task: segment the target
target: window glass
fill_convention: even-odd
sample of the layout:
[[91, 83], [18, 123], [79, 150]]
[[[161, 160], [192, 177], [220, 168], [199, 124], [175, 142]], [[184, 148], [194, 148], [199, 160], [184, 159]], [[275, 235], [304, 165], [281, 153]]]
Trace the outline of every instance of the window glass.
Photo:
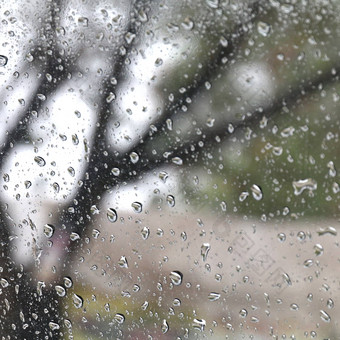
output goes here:
[[267, 1], [205, 0], [173, 1], [64, 0], [0, 1], [0, 173], [1, 252], [0, 271], [1, 339], [336, 339], [340, 337], [339, 248], [338, 226], [340, 217], [339, 150], [340, 33], [338, 0], [271, 0]]

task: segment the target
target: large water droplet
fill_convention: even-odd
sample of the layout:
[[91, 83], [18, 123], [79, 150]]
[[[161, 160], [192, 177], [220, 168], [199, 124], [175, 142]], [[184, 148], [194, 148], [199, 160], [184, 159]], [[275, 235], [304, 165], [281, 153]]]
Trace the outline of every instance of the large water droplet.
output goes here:
[[72, 297], [73, 302], [74, 306], [78, 309], [82, 307], [83, 305], [83, 298], [80, 296], [74, 293]]
[[271, 28], [271, 26], [267, 23], [260, 21], [259, 21], [257, 25], [257, 29], [259, 33], [260, 34], [265, 37], [266, 37], [270, 34]]
[[210, 294], [209, 292], [208, 298], [209, 300], [213, 302], [214, 301], [218, 301], [216, 300], [220, 299], [221, 294], [213, 292], [211, 292]]
[[75, 241], [79, 239], [80, 239], [80, 235], [79, 234], [75, 232], [71, 232], [70, 237], [71, 241]]
[[313, 248], [314, 249], [314, 253], [318, 256], [319, 256], [323, 255], [324, 251], [324, 249], [322, 245], [320, 244], [315, 244]]
[[112, 223], [116, 222], [118, 217], [116, 210], [112, 208], [108, 208], [107, 211], [107, 216], [108, 220]]
[[201, 254], [203, 261], [206, 261], [209, 251], [210, 251], [211, 247], [209, 243], [203, 243], [201, 246]]
[[159, 174], [159, 178], [165, 183], [168, 177], [168, 173], [164, 171], [160, 171]]
[[114, 317], [114, 321], [115, 321], [120, 324], [123, 324], [125, 320], [125, 316], [124, 315], [120, 313], [116, 313]]
[[53, 322], [49, 322], [49, 326], [52, 331], [60, 329], [60, 328], [59, 324]]
[[118, 260], [118, 265], [122, 268], [128, 268], [128, 262], [125, 256], [121, 256], [119, 262]]
[[206, 0], [206, 4], [211, 8], [216, 9], [219, 7], [219, 1], [221, 0]]
[[39, 296], [42, 296], [43, 292], [42, 293], [42, 289], [46, 287], [45, 282], [43, 281], [38, 281], [37, 284], [37, 292]]
[[177, 165], [181, 165], [183, 164], [183, 160], [179, 157], [175, 157], [173, 158], [172, 159], [172, 163], [176, 164]]
[[329, 322], [331, 321], [331, 316], [330, 318], [329, 314], [322, 310], [320, 310], [320, 316], [323, 321], [328, 323]]
[[116, 95], [112, 92], [111, 91], [107, 97], [106, 96], [106, 101], [107, 103], [111, 103], [112, 101], [116, 99]]
[[55, 288], [56, 291], [58, 296], [63, 297], [66, 295], [66, 291], [64, 287], [60, 285], [56, 285]]
[[48, 238], [51, 238], [53, 236], [54, 232], [55, 229], [53, 225], [49, 224], [45, 224], [44, 227], [43, 231], [45, 236]]
[[40, 157], [41, 156], [36, 156], [35, 158], [34, 156], [34, 161], [41, 167], [45, 166], [46, 162], [45, 162], [44, 158]]
[[167, 333], [169, 329], [169, 326], [166, 320], [164, 318], [162, 322], [161, 330], [163, 334]]
[[292, 184], [293, 186], [295, 195], [300, 195], [304, 190], [308, 190], [311, 192], [317, 189], [317, 182], [314, 180], [310, 178], [301, 180], [295, 181], [294, 180]]
[[141, 231], [141, 233], [143, 240], [149, 239], [148, 238], [150, 234], [150, 231], [148, 227], [143, 227]]
[[71, 288], [73, 284], [72, 279], [69, 277], [65, 277], [63, 278], [64, 284], [64, 286], [67, 288]]
[[139, 202], [133, 202], [131, 205], [134, 211], [135, 212], [137, 213], [141, 213], [142, 211], [142, 204]]
[[258, 185], [254, 184], [253, 184], [251, 188], [252, 194], [254, 199], [257, 200], [261, 200], [263, 198], [263, 194], [261, 189]]
[[329, 161], [331, 162], [328, 162], [327, 166], [329, 169], [329, 173], [330, 177], [335, 177], [337, 173], [336, 170], [335, 166], [333, 161]]
[[133, 164], [136, 164], [139, 160], [139, 155], [135, 152], [131, 152], [129, 156], [130, 156], [130, 159]]
[[169, 276], [170, 279], [173, 284], [177, 286], [180, 285], [181, 285], [183, 278], [183, 274], [179, 271], [172, 271]]
[[335, 228], [331, 226], [326, 226], [328, 227], [320, 227], [317, 231], [318, 235], [321, 236], [326, 234], [330, 234], [336, 236], [337, 234], [337, 232]]
[[5, 288], [9, 286], [9, 283], [7, 279], [3, 278], [1, 278], [0, 281], [1, 287], [4, 288]]
[[64, 319], [64, 323], [65, 325], [68, 329], [72, 328], [72, 322], [68, 319]]
[[247, 192], [242, 192], [239, 197], [239, 201], [242, 202], [249, 196], [249, 193]]
[[168, 204], [170, 207], [174, 207], [175, 205], [175, 197], [172, 195], [168, 195], [166, 199], [168, 203]]
[[245, 309], [241, 309], [239, 313], [240, 317], [244, 318], [248, 315], [248, 311]]
[[6, 56], [2, 55], [0, 55], [0, 67], [2, 67], [6, 66], [6, 65], [8, 62], [8, 58]]
[[203, 319], [196, 319], [196, 317], [193, 321], [193, 328], [202, 332], [204, 331], [206, 325], [206, 321]]

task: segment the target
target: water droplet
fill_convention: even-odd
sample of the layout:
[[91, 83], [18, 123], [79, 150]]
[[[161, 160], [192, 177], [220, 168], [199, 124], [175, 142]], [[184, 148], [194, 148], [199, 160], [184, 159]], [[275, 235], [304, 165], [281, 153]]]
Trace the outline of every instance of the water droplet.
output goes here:
[[3, 178], [5, 182], [9, 182], [10, 178], [8, 174], [6, 172], [3, 176]]
[[59, 193], [60, 189], [60, 187], [58, 183], [56, 182], [55, 181], [52, 185], [53, 189], [54, 189], [55, 193]]
[[135, 212], [137, 213], [141, 213], [142, 211], [142, 204], [139, 202], [133, 202], [131, 205], [134, 211]]
[[311, 293], [310, 292], [307, 296], [307, 300], [310, 302], [314, 301], [313, 300], [313, 294]]
[[155, 66], [158, 67], [162, 65], [163, 64], [163, 60], [161, 58], [157, 58], [155, 62]]
[[42, 293], [42, 289], [46, 287], [45, 282], [43, 281], [38, 281], [37, 284], [37, 292], [39, 296], [42, 296], [43, 292]]
[[248, 311], [245, 309], [241, 309], [239, 313], [240, 317], [245, 318], [246, 318], [247, 314], [248, 316]]
[[162, 322], [161, 330], [163, 334], [167, 333], [169, 329], [169, 326], [166, 320], [164, 318]]
[[216, 9], [219, 7], [219, 0], [206, 0], [206, 4], [211, 8]]
[[60, 328], [59, 324], [53, 322], [49, 322], [49, 326], [52, 331], [60, 329]]
[[167, 199], [168, 204], [170, 207], [174, 207], [175, 205], [175, 197], [172, 195], [167, 195], [166, 201]]
[[45, 166], [46, 162], [45, 162], [44, 158], [40, 157], [41, 156], [36, 156], [35, 158], [34, 156], [34, 161], [41, 167]]
[[118, 168], [112, 168], [111, 173], [115, 176], [119, 176], [120, 174], [120, 169]]
[[27, 181], [24, 182], [25, 188], [28, 189], [31, 187], [32, 183], [31, 182], [27, 180]]
[[53, 236], [54, 232], [55, 229], [53, 225], [49, 224], [45, 224], [44, 227], [43, 231], [45, 236], [48, 238], [51, 238]]
[[64, 319], [64, 323], [65, 325], [68, 329], [72, 328], [72, 322], [68, 319]]
[[295, 128], [291, 126], [292, 127], [288, 127], [282, 130], [281, 132], [281, 136], [285, 138], [286, 138], [293, 135], [293, 134], [295, 130]]
[[56, 285], [55, 288], [56, 291], [58, 296], [62, 297], [66, 296], [66, 291], [64, 287], [60, 285]]
[[263, 194], [261, 189], [258, 185], [254, 184], [253, 184], [251, 188], [252, 194], [252, 195], [254, 199], [259, 201], [260, 200], [263, 198]]
[[178, 307], [181, 305], [181, 300], [177, 298], [176, 297], [173, 301], [173, 306]]
[[63, 278], [64, 284], [64, 286], [67, 288], [71, 288], [73, 285], [72, 279], [69, 277], [65, 277]]
[[209, 292], [208, 298], [209, 300], [213, 302], [214, 301], [218, 301], [216, 300], [220, 299], [221, 294], [213, 292], [211, 292], [210, 294]]
[[286, 239], [286, 235], [284, 233], [280, 233], [276, 236], [278, 236], [278, 240], [281, 242], [284, 242]]
[[210, 251], [211, 247], [209, 243], [203, 243], [201, 246], [201, 254], [203, 261], [206, 261], [209, 251]]
[[94, 239], [98, 239], [99, 235], [100, 235], [100, 231], [97, 229], [93, 229], [92, 231], [92, 235]]
[[320, 310], [320, 315], [321, 319], [325, 322], [330, 322], [331, 320], [331, 316], [330, 318], [329, 314], [322, 310]]
[[37, 98], [42, 101], [45, 101], [46, 100], [46, 96], [43, 94], [37, 94]]
[[136, 35], [130, 32], [127, 32], [125, 35], [125, 42], [126, 40], [127, 44], [131, 44], [134, 39], [136, 36]]
[[323, 228], [325, 227], [320, 227], [317, 232], [319, 236], [325, 235], [326, 234], [330, 234], [336, 236], [337, 234], [337, 232], [335, 228], [330, 226], [326, 226], [328, 227]]
[[242, 202], [249, 196], [249, 193], [245, 191], [246, 192], [242, 192], [239, 197], [239, 201]]
[[123, 324], [125, 320], [125, 316], [124, 315], [120, 313], [116, 313], [113, 319], [119, 324]]
[[193, 328], [202, 332], [204, 331], [206, 325], [206, 321], [203, 319], [196, 319], [196, 317], [193, 321]]
[[9, 286], [9, 283], [7, 279], [3, 278], [0, 279], [0, 283], [3, 289], [4, 288], [5, 288]]
[[148, 238], [150, 234], [150, 231], [148, 227], [143, 227], [141, 231], [141, 233], [143, 240], [149, 239]]
[[330, 309], [334, 308], [334, 302], [330, 297], [327, 301], [327, 307]]
[[67, 169], [70, 175], [73, 177], [75, 176], [75, 171], [73, 167], [68, 167], [68, 169]]
[[107, 103], [111, 103], [112, 101], [116, 99], [116, 95], [112, 92], [111, 91], [107, 97], [106, 96], [106, 101]]
[[227, 129], [230, 134], [232, 134], [233, 133], [235, 129], [232, 123], [229, 123]]
[[177, 286], [182, 284], [183, 276], [183, 274], [179, 271], [172, 271], [169, 276], [170, 279], [173, 284]]
[[257, 27], [258, 33], [265, 37], [266, 37], [270, 34], [271, 28], [271, 26], [267, 23], [260, 21], [259, 21], [257, 25]]
[[313, 248], [314, 249], [314, 253], [318, 256], [319, 256], [323, 255], [324, 251], [324, 249], [322, 245], [320, 244], [315, 244]]
[[160, 171], [159, 173], [159, 177], [165, 184], [168, 177], [168, 173], [164, 171]]
[[296, 195], [300, 195], [304, 190], [308, 190], [311, 192], [317, 189], [317, 182], [314, 180], [310, 178], [301, 180], [295, 181], [293, 181], [294, 194]]
[[72, 142], [74, 145], [78, 145], [79, 144], [79, 140], [77, 134], [73, 134], [71, 138], [72, 138]]
[[100, 213], [100, 211], [97, 207], [96, 205], [92, 205], [90, 209], [90, 211], [92, 215], [96, 215]]
[[292, 285], [292, 282], [289, 275], [287, 273], [283, 273], [282, 276], [286, 283], [290, 286]]
[[122, 268], [128, 268], [128, 262], [125, 256], [121, 256], [119, 262], [118, 260], [118, 265]]
[[75, 241], [79, 239], [80, 239], [80, 238], [79, 234], [75, 232], [71, 232], [70, 237], [71, 241]]
[[136, 164], [139, 160], [139, 155], [135, 152], [131, 152], [129, 156], [130, 156], [130, 159], [133, 164]]
[[340, 192], [340, 187], [338, 183], [336, 182], [335, 181], [332, 185], [332, 190], [334, 194], [338, 194], [336, 193]]
[[220, 203], [220, 204], [222, 211], [227, 211], [227, 203], [223, 201]]
[[6, 66], [6, 65], [8, 62], [8, 58], [6, 56], [2, 55], [0, 55], [0, 67], [2, 67]]
[[80, 17], [78, 18], [78, 22], [81, 26], [86, 27], [88, 27], [88, 22], [89, 22], [88, 18], [84, 17]]
[[331, 162], [328, 162], [327, 166], [329, 169], [329, 176], [331, 177], [335, 177], [337, 173], [335, 166], [333, 162], [334, 161], [329, 161]]
[[298, 311], [299, 310], [299, 306], [295, 303], [293, 303], [290, 305], [290, 309], [293, 311]]
[[229, 43], [226, 37], [225, 36], [221, 36], [220, 39], [220, 41], [219, 41], [222, 46], [222, 47], [226, 48], [229, 44]]
[[72, 299], [74, 306], [78, 309], [82, 307], [83, 305], [83, 298], [80, 296], [74, 293], [72, 297]]
[[305, 260], [303, 264], [305, 268], [306, 267], [307, 268], [312, 266], [314, 263], [315, 262], [311, 259], [306, 259], [308, 260]]
[[183, 164], [183, 160], [179, 157], [175, 157], [173, 158], [172, 159], [172, 163], [176, 164], [177, 165], [181, 165]]
[[112, 208], [108, 208], [107, 211], [107, 216], [108, 220], [112, 223], [116, 222], [118, 217], [116, 210]]
[[273, 147], [272, 151], [275, 156], [280, 156], [282, 154], [283, 150], [283, 148], [278, 146], [277, 147]]
[[32, 62], [34, 59], [33, 55], [31, 53], [27, 53], [26, 55], [26, 59], [28, 62]]
[[144, 310], [144, 311], [148, 308], [149, 304], [148, 300], [147, 302], [146, 300], [141, 306], [142, 310]]

